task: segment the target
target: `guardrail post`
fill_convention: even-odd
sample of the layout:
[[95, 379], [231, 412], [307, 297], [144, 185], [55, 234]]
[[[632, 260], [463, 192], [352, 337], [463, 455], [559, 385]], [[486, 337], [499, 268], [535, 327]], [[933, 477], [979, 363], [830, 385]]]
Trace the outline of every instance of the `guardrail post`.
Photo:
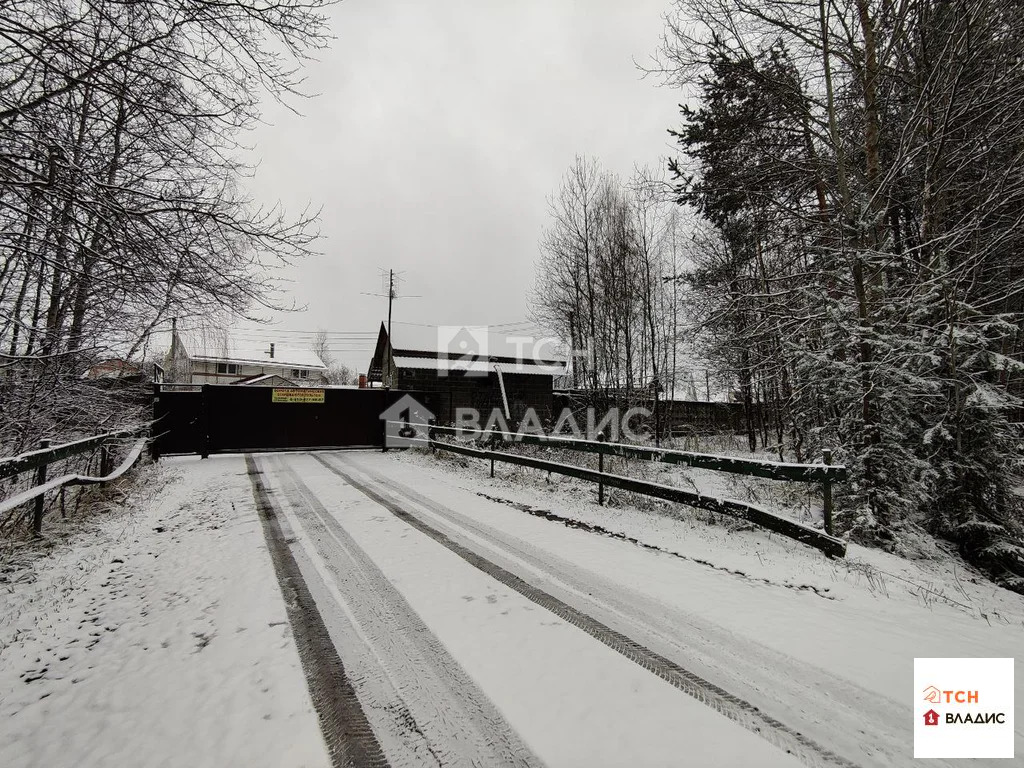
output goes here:
[[[33, 527], [34, 534], [37, 536], [41, 535], [44, 506], [44, 495], [42, 494], [36, 498], [34, 504]], [[43, 463], [37, 468], [35, 481], [37, 486], [45, 484], [47, 476], [47, 464]], [[51, 439], [40, 439], [40, 449], [45, 449], [50, 447], [51, 443]]]
[[[498, 434], [493, 426], [487, 434], [485, 444], [489, 452], [494, 451], [499, 441]], [[490, 459], [490, 477], [494, 478], [494, 461], [493, 456]]]
[[435, 432], [434, 428], [436, 421], [434, 418], [428, 419], [427, 435], [428, 447], [431, 453], [436, 453], [435, 436]]
[[[822, 485], [823, 489], [823, 515], [825, 532], [830, 535], [833, 535], [833, 513], [832, 482], [825, 480]], [[829, 449], [823, 449], [822, 454], [824, 465], [831, 465], [832, 461], [832, 451]]]
[[[604, 485], [603, 481], [604, 465], [604, 451], [603, 448], [598, 451], [598, 471], [601, 478], [598, 482], [598, 497], [600, 506], [604, 504]], [[596, 436], [598, 442], [604, 443], [607, 438], [603, 431]]]

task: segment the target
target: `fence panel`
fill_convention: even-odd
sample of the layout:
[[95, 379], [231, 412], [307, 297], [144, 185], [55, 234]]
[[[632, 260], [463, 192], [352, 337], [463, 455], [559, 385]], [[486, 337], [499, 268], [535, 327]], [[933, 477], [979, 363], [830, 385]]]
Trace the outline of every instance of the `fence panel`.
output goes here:
[[410, 394], [429, 408], [433, 395], [398, 390], [345, 388], [293, 388], [233, 385], [203, 385], [196, 391], [178, 391], [163, 385], [158, 387], [154, 408], [156, 441], [153, 449], [156, 455], [179, 453], [207, 455], [211, 453], [324, 448], [379, 447], [383, 445], [385, 411]]

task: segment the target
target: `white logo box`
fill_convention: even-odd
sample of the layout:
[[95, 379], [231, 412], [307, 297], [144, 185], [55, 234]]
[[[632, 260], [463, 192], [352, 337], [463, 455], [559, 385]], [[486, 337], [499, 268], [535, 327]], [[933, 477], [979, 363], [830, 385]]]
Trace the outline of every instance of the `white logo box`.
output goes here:
[[[1014, 658], [915, 658], [913, 706], [914, 726], [914, 758], [1014, 758]], [[926, 715], [932, 711], [938, 713], [938, 725], [926, 725]], [[950, 717], [964, 722], [948, 722]]]

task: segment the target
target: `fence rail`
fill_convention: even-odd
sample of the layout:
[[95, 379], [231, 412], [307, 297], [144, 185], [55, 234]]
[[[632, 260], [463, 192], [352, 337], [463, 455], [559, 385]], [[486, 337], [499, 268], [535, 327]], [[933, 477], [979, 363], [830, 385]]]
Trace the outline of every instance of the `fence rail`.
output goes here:
[[[818, 549], [830, 556], [844, 557], [847, 542], [826, 532], [778, 515], [756, 504], [707, 496], [675, 487], [604, 472], [604, 455], [615, 455], [780, 480], [822, 483], [825, 493], [827, 527], [831, 524], [831, 483], [847, 477], [847, 468], [839, 464], [801, 465], [742, 459], [644, 447], [543, 435], [521, 435], [491, 430], [430, 426], [425, 437], [406, 438], [413, 442], [437, 449], [490, 460], [492, 475], [495, 461], [535, 468], [598, 483], [599, 501], [603, 502], [604, 487], [608, 486], [740, 518]], [[516, 441], [531, 444], [548, 445], [598, 454], [598, 469], [594, 469], [435, 439], [438, 434], [480, 436], [494, 442]], [[403, 422], [392, 422], [407, 427]]]
[[433, 432], [460, 436], [474, 434], [503, 441], [555, 446], [572, 450], [605, 454], [690, 467], [771, 479], [807, 482], [841, 482], [848, 479], [848, 470], [844, 465], [787, 463], [698, 453], [672, 449], [664, 449], [620, 443], [587, 440], [550, 435], [510, 433], [499, 430], [482, 430], [474, 428], [433, 426]]
[[[145, 449], [147, 438], [139, 436], [148, 430], [147, 426], [118, 430], [51, 447], [48, 440], [43, 440], [40, 448], [17, 456], [0, 459], [0, 479], [6, 479], [28, 471], [36, 470], [35, 485], [0, 502], [0, 518], [30, 502], [34, 502], [33, 517], [33, 529], [35, 534], [41, 534], [45, 494], [70, 485], [102, 484], [115, 480], [124, 474], [138, 461]], [[68, 474], [47, 480], [47, 469], [50, 464], [97, 449], [101, 448], [100, 474], [96, 476], [77, 474]], [[110, 442], [130, 437], [140, 437], [117, 469], [111, 467]]]
[[111, 440], [134, 436], [140, 433], [141, 428], [114, 431], [51, 447], [44, 447], [12, 457], [0, 459], [0, 479], [5, 479], [24, 472], [92, 450]]

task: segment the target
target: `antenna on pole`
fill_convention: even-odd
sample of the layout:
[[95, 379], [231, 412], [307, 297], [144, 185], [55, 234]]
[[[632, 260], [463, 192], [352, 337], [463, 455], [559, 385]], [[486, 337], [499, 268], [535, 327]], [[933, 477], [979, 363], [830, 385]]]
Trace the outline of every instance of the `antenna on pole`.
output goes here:
[[421, 296], [415, 295], [401, 294], [402, 272], [397, 272], [392, 269], [385, 270], [381, 269], [382, 289], [382, 293], [371, 293], [363, 292], [362, 295], [369, 295], [374, 296], [387, 297], [388, 301], [388, 311], [387, 332], [390, 343], [392, 328], [393, 300], [401, 298], [416, 298]]
[[[392, 337], [392, 331], [391, 326], [393, 301], [397, 295], [396, 276], [393, 269], [389, 269], [387, 292], [388, 298], [388, 320], [387, 331], [389, 341]], [[400, 277], [397, 279], [400, 281]]]

